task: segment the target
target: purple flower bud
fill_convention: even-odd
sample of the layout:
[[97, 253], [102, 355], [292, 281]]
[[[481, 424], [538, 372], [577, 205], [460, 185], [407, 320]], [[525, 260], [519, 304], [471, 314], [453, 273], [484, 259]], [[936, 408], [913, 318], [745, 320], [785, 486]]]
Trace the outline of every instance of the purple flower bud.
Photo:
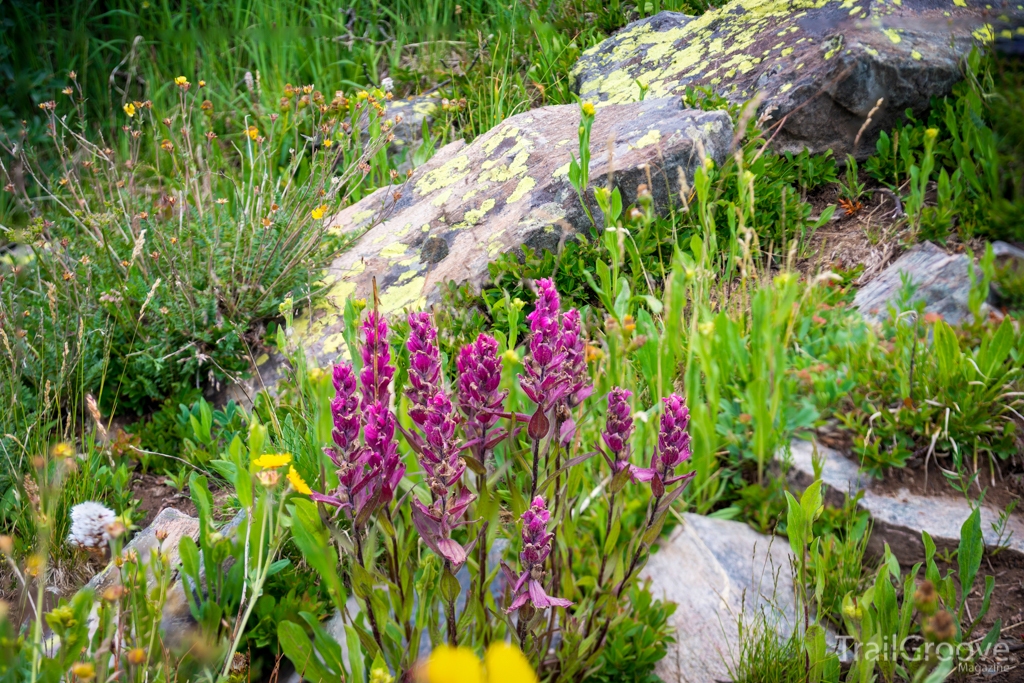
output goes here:
[[608, 407], [605, 430], [602, 434], [602, 439], [610, 451], [613, 467], [616, 473], [628, 465], [630, 455], [629, 440], [633, 427], [633, 422], [629, 400], [632, 396], [632, 392], [615, 386], [608, 395]]
[[549, 394], [560, 383], [558, 369], [564, 358], [560, 348], [561, 337], [559, 319], [560, 298], [551, 279], [541, 279], [536, 281], [538, 296], [534, 310], [526, 317], [530, 324], [530, 355], [524, 362], [525, 375], [520, 375], [521, 386], [526, 394], [538, 405], [540, 410], [547, 410], [557, 397]]
[[562, 367], [566, 384], [565, 391], [567, 407], [571, 409], [583, 402], [593, 391], [586, 362], [586, 342], [582, 332], [580, 314], [576, 309], [571, 309], [562, 316], [562, 331], [560, 336], [559, 345], [565, 357]]
[[401, 461], [394, 437], [396, 422], [387, 405], [381, 402], [374, 402], [366, 410], [366, 423], [364, 429], [364, 438], [367, 451], [365, 462], [373, 478], [371, 499], [375, 508], [390, 503], [397, 488], [398, 483], [405, 471], [405, 466]]
[[486, 448], [488, 430], [497, 423], [507, 392], [499, 391], [501, 379], [501, 362], [498, 356], [498, 344], [495, 339], [485, 334], [480, 334], [476, 341], [463, 347], [460, 351], [456, 362], [459, 375], [458, 386], [459, 393], [458, 397], [459, 407], [466, 419], [465, 430], [467, 440], [471, 442], [473, 451], [480, 460]]
[[663, 398], [664, 412], [661, 419], [658, 442], [658, 458], [666, 478], [672, 475], [676, 468], [691, 457], [690, 436], [688, 432], [689, 412], [684, 399], [676, 394]]
[[430, 312], [409, 313], [410, 334], [406, 345], [409, 352], [409, 388], [406, 393], [412, 404], [409, 411], [409, 416], [416, 425], [422, 428], [426, 417], [427, 403], [441, 387], [441, 375], [440, 356], [436, 341], [437, 331], [432, 322]]
[[455, 439], [455, 431], [458, 420], [450, 400], [443, 392], [438, 392], [430, 401], [427, 408], [423, 430], [426, 442], [422, 450], [421, 463], [430, 480], [429, 484], [436, 497], [443, 497], [460, 479], [466, 467], [459, 456], [459, 446]]
[[388, 388], [394, 374], [394, 369], [390, 364], [390, 349], [388, 343], [388, 329], [387, 322], [383, 315], [371, 310], [364, 321], [362, 327], [364, 342], [361, 352], [362, 354], [363, 366], [360, 376], [363, 395], [363, 407], [365, 411], [374, 401], [388, 405], [390, 396]]
[[352, 450], [358, 443], [360, 424], [359, 402], [356, 393], [357, 382], [353, 368], [348, 362], [333, 366], [333, 382], [337, 393], [331, 404], [331, 409], [334, 425], [332, 436], [339, 452], [339, 456]]
[[544, 564], [551, 551], [551, 543], [553, 536], [546, 528], [551, 518], [542, 497], [538, 496], [533, 500], [530, 508], [524, 512], [521, 518], [523, 523], [522, 534], [522, 548], [520, 559], [523, 569], [517, 580], [505, 564], [503, 568], [511, 584], [514, 580], [512, 601], [506, 612], [510, 613], [529, 602], [537, 609], [545, 609], [553, 606], [566, 607], [573, 605], [571, 601], [547, 595], [542, 582], [545, 577]]

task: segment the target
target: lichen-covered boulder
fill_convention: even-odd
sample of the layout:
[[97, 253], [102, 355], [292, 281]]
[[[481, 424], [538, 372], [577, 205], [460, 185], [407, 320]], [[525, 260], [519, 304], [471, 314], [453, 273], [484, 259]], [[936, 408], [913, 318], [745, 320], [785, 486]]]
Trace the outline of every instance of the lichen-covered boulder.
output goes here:
[[[539, 108], [510, 118], [468, 145], [458, 141], [441, 149], [434, 158], [416, 170], [395, 200], [395, 188], [380, 189], [332, 218], [332, 227], [343, 232], [366, 230], [350, 250], [337, 259], [326, 274], [327, 296], [295, 325], [310, 355], [327, 363], [343, 351], [341, 313], [347, 296], [370, 297], [375, 276], [384, 313], [437, 301], [437, 284], [452, 280], [480, 285], [487, 277], [487, 264], [500, 254], [526, 245], [551, 248], [591, 226], [568, 176], [571, 155], [578, 155], [579, 106], [564, 105]], [[678, 99], [649, 100], [604, 108], [596, 114], [591, 136], [590, 188], [606, 186], [610, 181], [622, 191], [624, 206], [636, 200], [638, 185], [648, 184], [656, 205], [663, 210], [679, 193], [681, 173], [690, 181], [703, 156], [720, 163], [728, 152], [733, 130], [726, 113], [682, 109]], [[590, 192], [585, 197], [598, 225], [603, 220]]]
[[[977, 41], [990, 39], [993, 33], [976, 0], [736, 0], [697, 17], [667, 11], [634, 23], [584, 53], [571, 72], [580, 97], [603, 103], [631, 102], [639, 98], [639, 82], [648, 86], [647, 97], [681, 96], [688, 86], [707, 86], [735, 103], [763, 94], [760, 113], [771, 112], [772, 123], [783, 123], [773, 142], [779, 150], [797, 152], [805, 148], [817, 154], [832, 149], [841, 160], [848, 151], [862, 158], [872, 152], [876, 132], [892, 127], [907, 108], [921, 114], [932, 97], [946, 94], [962, 76], [960, 61]], [[854, 141], [870, 113], [872, 119], [854, 151]]]

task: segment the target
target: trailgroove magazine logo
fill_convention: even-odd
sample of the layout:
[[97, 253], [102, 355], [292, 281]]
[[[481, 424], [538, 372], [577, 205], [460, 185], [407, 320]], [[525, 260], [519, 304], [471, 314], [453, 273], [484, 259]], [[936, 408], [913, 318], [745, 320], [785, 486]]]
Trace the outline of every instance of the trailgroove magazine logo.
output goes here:
[[[958, 644], [949, 642], [933, 642], [916, 635], [899, 640], [895, 635], [890, 638], [861, 643], [851, 635], [836, 636], [836, 651], [840, 660], [845, 663], [854, 661], [919, 663], [932, 662], [953, 662], [957, 671], [964, 673], [999, 673], [1009, 670], [1009, 665], [1000, 665], [997, 661], [1010, 653], [1009, 643], [962, 642]], [[981, 659], [996, 659], [996, 663], [980, 663]]]

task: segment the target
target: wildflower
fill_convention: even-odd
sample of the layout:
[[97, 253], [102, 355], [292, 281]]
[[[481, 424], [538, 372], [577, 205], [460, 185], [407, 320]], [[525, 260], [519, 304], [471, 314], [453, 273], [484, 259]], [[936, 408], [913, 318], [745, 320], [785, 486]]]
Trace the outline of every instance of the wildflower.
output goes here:
[[129, 118], [133, 118], [136, 112], [136, 108], [133, 103], [126, 103], [123, 107], [124, 111]]
[[260, 484], [266, 488], [271, 489], [276, 487], [280, 479], [280, 475], [277, 470], [261, 470], [256, 475]]
[[675, 469], [691, 457], [690, 436], [688, 432], [689, 413], [683, 398], [674, 393], [662, 399], [664, 406], [664, 412], [661, 419], [657, 449], [652, 457], [651, 468], [635, 468], [633, 477], [639, 481], [652, 481], [652, 492], [659, 497], [665, 494], [665, 487], [677, 482], [690, 479], [694, 473], [675, 476]]
[[299, 493], [305, 495], [311, 495], [312, 491], [295, 468], [293, 466], [289, 466], [289, 470], [287, 476], [289, 482], [294, 490]]
[[74, 676], [81, 680], [86, 681], [93, 679], [95, 676], [95, 668], [93, 664], [88, 662], [77, 662], [71, 666], [71, 671]]
[[357, 100], [365, 100], [369, 98], [369, 94], [367, 91], [363, 90], [364, 91], [359, 91], [356, 95]]
[[938, 605], [938, 595], [933, 583], [928, 580], [924, 580], [918, 586], [914, 596], [914, 602], [917, 609], [926, 615], [931, 615], [935, 613]]
[[458, 386], [459, 409], [466, 418], [465, 431], [469, 446], [481, 462], [486, 449], [492, 446], [487, 439], [489, 429], [499, 420], [501, 409], [508, 392], [499, 391], [501, 380], [501, 360], [498, 354], [498, 342], [488, 335], [481, 333], [474, 342], [461, 348], [456, 362], [459, 375]]
[[430, 312], [408, 314], [408, 322], [410, 326], [410, 334], [406, 344], [409, 354], [409, 379], [410, 387], [407, 394], [412, 404], [408, 414], [413, 422], [422, 429], [426, 418], [427, 404], [440, 388], [440, 356], [436, 341], [437, 331], [431, 320]]
[[141, 664], [145, 661], [145, 651], [141, 648], [137, 647], [132, 649], [128, 653], [127, 658], [130, 664], [137, 666]]
[[73, 93], [73, 89], [69, 86], [65, 87], [62, 91], [62, 93], [70, 97]]
[[264, 454], [254, 460], [252, 464], [261, 469], [275, 469], [292, 463], [292, 455], [289, 453], [271, 453]]
[[366, 499], [367, 489], [363, 482], [366, 477], [366, 470], [363, 460], [364, 452], [359, 443], [360, 422], [359, 399], [356, 394], [356, 375], [350, 363], [334, 365], [332, 372], [336, 395], [331, 404], [331, 409], [334, 426], [332, 433], [334, 445], [324, 449], [336, 467], [339, 484], [335, 491], [327, 494], [313, 492], [309, 495], [313, 500], [341, 508], [348, 508], [355, 503], [357, 515]]
[[545, 577], [544, 564], [551, 550], [552, 533], [547, 531], [550, 514], [542, 497], [536, 496], [533, 501], [530, 508], [523, 513], [521, 518], [523, 523], [521, 535], [523, 544], [520, 559], [523, 570], [517, 580], [506, 564], [502, 563], [502, 567], [513, 590], [514, 597], [506, 613], [511, 613], [529, 602], [535, 609], [545, 609], [551, 607], [567, 607], [573, 604], [570, 600], [548, 596], [543, 587], [542, 582]]
[[593, 117], [595, 114], [595, 108], [593, 104], [589, 102], [584, 102], [581, 106], [581, 110], [583, 115], [589, 117]]
[[185, 76], [179, 76], [174, 79], [174, 84], [181, 88], [187, 88], [190, 84]]
[[100, 549], [111, 539], [107, 528], [116, 520], [115, 512], [100, 503], [92, 501], [87, 501], [74, 506], [70, 512], [71, 520], [71, 528], [68, 538], [68, 542], [79, 547], [90, 549]]
[[574, 309], [560, 315], [560, 297], [551, 279], [541, 279], [536, 282], [538, 295], [534, 310], [527, 316], [531, 331], [529, 345], [530, 355], [524, 364], [525, 375], [518, 376], [523, 390], [538, 406], [529, 426], [529, 436], [534, 439], [543, 438], [551, 428], [546, 413], [553, 407], [559, 407], [559, 418], [562, 423], [562, 431], [558, 437], [564, 442], [570, 439], [576, 428], [569, 411], [583, 401], [592, 391], [586, 366], [586, 342], [582, 335], [579, 314]]
[[60, 442], [51, 447], [51, 454], [54, 458], [59, 459], [71, 458], [75, 454], [73, 446], [66, 442]]
[[459, 526], [470, 523], [462, 518], [475, 497], [468, 489], [463, 488], [458, 496], [444, 496], [428, 507], [414, 497], [412, 503], [412, 518], [418, 532], [429, 548], [457, 569], [465, 562], [472, 547], [465, 548], [450, 537], [451, 531]]
[[198, 83], [199, 87], [201, 88], [205, 87], [206, 83], [204, 79], [203, 81], [202, 78]]
[[204, 100], [200, 106], [201, 110], [205, 112], [211, 112], [213, 108], [213, 103], [209, 100]]
[[318, 220], [322, 219], [327, 209], [328, 208], [326, 204], [323, 204], [318, 206], [311, 211], [311, 215], [314, 220]]
[[416, 679], [422, 683], [537, 683], [538, 679], [527, 659], [519, 649], [510, 643], [499, 641], [491, 644], [484, 656], [483, 666], [472, 650], [466, 647], [438, 646], [430, 655]]
[[370, 403], [377, 402], [387, 405], [389, 401], [389, 386], [394, 374], [394, 369], [390, 364], [390, 348], [387, 341], [388, 327], [386, 319], [376, 311], [371, 310], [364, 321], [362, 328], [364, 343], [362, 349], [363, 367], [360, 376], [362, 388], [364, 410]]
[[168, 152], [172, 152], [174, 148], [173, 144], [169, 139], [164, 139], [161, 143], [161, 147], [164, 151]]
[[389, 77], [385, 77], [381, 83], [381, 89], [386, 92], [392, 92], [394, 88], [394, 83], [393, 79]]
[[631, 451], [629, 440], [633, 427], [633, 422], [629, 401], [633, 392], [614, 386], [608, 395], [608, 408], [605, 429], [602, 433], [602, 438], [608, 450], [608, 454], [604, 454], [615, 475], [625, 470], [635, 469], [629, 463]]
[[922, 631], [926, 639], [932, 642], [951, 642], [955, 639], [957, 632], [957, 626], [953, 617], [947, 610], [940, 610], [926, 620], [922, 628]]
[[386, 505], [392, 500], [398, 484], [405, 472], [405, 466], [399, 455], [394, 437], [396, 422], [386, 403], [382, 401], [373, 402], [365, 411], [366, 423], [364, 430], [364, 438], [368, 451], [365, 457], [365, 462], [370, 471], [370, 499], [367, 505], [371, 512], [380, 506]]
[[259, 137], [259, 131], [257, 127], [252, 125], [247, 128], [247, 134], [250, 139], [254, 141]]
[[330, 148], [333, 144], [333, 140], [330, 138], [324, 138], [322, 142], [323, 146], [326, 148]]

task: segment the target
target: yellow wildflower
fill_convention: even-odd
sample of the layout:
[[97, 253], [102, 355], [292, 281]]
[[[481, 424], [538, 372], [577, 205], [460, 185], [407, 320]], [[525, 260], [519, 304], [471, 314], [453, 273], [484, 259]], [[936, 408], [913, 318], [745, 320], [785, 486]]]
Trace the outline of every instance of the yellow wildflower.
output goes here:
[[250, 139], [255, 141], [259, 135], [259, 129], [255, 126], [248, 126], [247, 133]]
[[134, 104], [130, 103], [126, 103], [123, 107], [124, 111], [129, 118], [131, 118], [135, 115], [136, 111]]
[[71, 666], [71, 671], [74, 676], [84, 681], [88, 681], [95, 677], [95, 668], [93, 664], [88, 662], [78, 662]]
[[471, 649], [463, 647], [440, 646], [432, 652], [420, 677], [428, 683], [537, 683], [538, 679], [526, 658], [519, 649], [509, 643], [499, 642], [493, 644], [488, 648], [482, 664]]
[[51, 455], [55, 458], [62, 459], [72, 457], [74, 456], [74, 449], [71, 444], [64, 442], [60, 442], [51, 447]]
[[185, 76], [179, 76], [174, 79], [174, 83], [178, 86], [182, 88], [190, 84]]
[[200, 80], [198, 83], [199, 87], [201, 88], [205, 87], [206, 83], [205, 80]]
[[369, 95], [368, 91], [363, 90], [365, 91], [359, 91], [356, 95], [357, 100], [363, 100], [368, 99]]
[[595, 115], [595, 109], [594, 105], [590, 102], [584, 102], [581, 107], [583, 115], [591, 117]]
[[333, 143], [333, 140], [329, 138], [325, 138], [323, 141], [323, 146], [327, 148], [331, 147]]
[[310, 488], [302, 478], [301, 476], [293, 466], [290, 466], [287, 477], [293, 489], [297, 492], [304, 495], [310, 495], [312, 492]]
[[323, 204], [312, 210], [311, 215], [314, 220], [318, 220], [322, 219], [327, 209], [328, 208], [326, 204]]
[[254, 460], [253, 464], [261, 469], [275, 469], [291, 463], [293, 456], [289, 453], [268, 453], [261, 456]]

